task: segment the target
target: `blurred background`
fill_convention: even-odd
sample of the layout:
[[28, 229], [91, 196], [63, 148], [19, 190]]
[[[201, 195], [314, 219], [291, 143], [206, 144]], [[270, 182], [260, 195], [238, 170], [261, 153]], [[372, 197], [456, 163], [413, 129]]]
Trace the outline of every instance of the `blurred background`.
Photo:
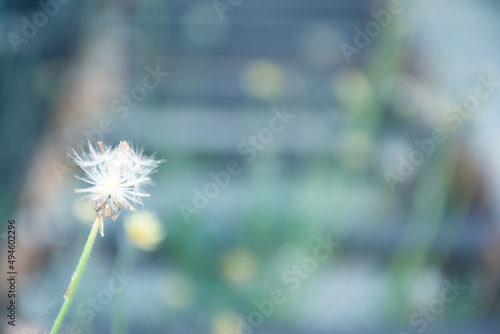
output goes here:
[[500, 155], [494, 145], [500, 141], [499, 56], [500, 4], [492, 0], [393, 1], [287, 0], [147, 0], [137, 1], [20, 0], [0, 1], [1, 61], [0, 134], [2, 309], [7, 306], [7, 221], [16, 220], [17, 318], [15, 329], [2, 314], [0, 333], [48, 333], [63, 301], [63, 297], [95, 216], [92, 206], [72, 190], [86, 186], [74, 177], [83, 175], [67, 156], [71, 149], [87, 151], [87, 140], [115, 145], [125, 139], [166, 161], [153, 176], [155, 186], [147, 189], [151, 195], [137, 213], [122, 212], [116, 222], [105, 221], [105, 236], [98, 238], [60, 333], [352, 333], [497, 333], [500, 328], [498, 299], [500, 284]]

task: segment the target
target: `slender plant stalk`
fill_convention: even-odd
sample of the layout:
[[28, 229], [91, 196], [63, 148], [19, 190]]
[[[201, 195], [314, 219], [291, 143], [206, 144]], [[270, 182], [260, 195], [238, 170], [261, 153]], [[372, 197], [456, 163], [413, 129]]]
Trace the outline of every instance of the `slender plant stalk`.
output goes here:
[[67, 297], [64, 302], [51, 330], [50, 334], [57, 334], [58, 331], [62, 323], [73, 298], [83, 272], [85, 266], [93, 246], [97, 233], [100, 223], [99, 217], [95, 219], [93, 226], [86, 243], [82, 254], [76, 269], [72, 277], [71, 283], [67, 293]]

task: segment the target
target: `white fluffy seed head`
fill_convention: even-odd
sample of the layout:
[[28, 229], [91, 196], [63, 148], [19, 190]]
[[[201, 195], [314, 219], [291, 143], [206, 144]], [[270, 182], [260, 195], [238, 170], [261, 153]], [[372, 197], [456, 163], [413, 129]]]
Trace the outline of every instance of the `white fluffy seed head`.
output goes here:
[[91, 202], [102, 222], [102, 216], [116, 218], [120, 212], [124, 208], [130, 211], [135, 211], [134, 205], [138, 204], [142, 205], [141, 197], [150, 196], [141, 189], [146, 184], [152, 184], [149, 176], [162, 161], [155, 160], [153, 156], [143, 156], [143, 150], [135, 149], [125, 141], [121, 141], [119, 145], [115, 147], [103, 145], [100, 141], [97, 148], [89, 143], [89, 150], [80, 154], [73, 150], [73, 161], [85, 171], [86, 178], [75, 177], [88, 183], [90, 187], [74, 190], [79, 193], [89, 193], [82, 198]]

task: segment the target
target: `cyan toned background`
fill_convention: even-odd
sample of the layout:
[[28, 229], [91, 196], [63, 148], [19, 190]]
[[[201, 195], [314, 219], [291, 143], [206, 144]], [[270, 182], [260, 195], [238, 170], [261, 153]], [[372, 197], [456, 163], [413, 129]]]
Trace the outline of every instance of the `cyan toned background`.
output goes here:
[[153, 176], [155, 185], [137, 214], [122, 212], [116, 222], [106, 221], [104, 238], [98, 237], [61, 333], [274, 333], [455, 333], [498, 333], [500, 273], [500, 173], [499, 132], [500, 45], [498, 40], [500, 9], [497, 1], [447, 0], [440, 1], [240, 0], [150, 0], [136, 1], [21, 0], [0, 2], [0, 76], [0, 137], [1, 291], [2, 309], [7, 305], [6, 246], [7, 220], [17, 220], [17, 328], [10, 327], [2, 311], [1, 333], [43, 333], [50, 330], [95, 216], [90, 204], [79, 200], [73, 189], [85, 186], [72, 175], [82, 175], [66, 154], [101, 140], [114, 146], [125, 139], [166, 161]]

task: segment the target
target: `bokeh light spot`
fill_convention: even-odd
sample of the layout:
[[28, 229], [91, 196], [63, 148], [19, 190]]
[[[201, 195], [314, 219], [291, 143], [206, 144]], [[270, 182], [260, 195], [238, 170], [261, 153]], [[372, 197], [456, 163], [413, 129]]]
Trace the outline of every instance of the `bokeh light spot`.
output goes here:
[[226, 311], [218, 313], [213, 319], [212, 322], [212, 333], [217, 334], [236, 333], [239, 325], [237, 319], [238, 315], [231, 311]]
[[72, 214], [75, 219], [81, 223], [87, 225], [92, 225], [94, 221], [96, 218], [96, 212], [93, 208], [91, 203], [86, 201], [84, 201], [77, 199], [79, 200], [75, 200], [72, 206]]
[[165, 232], [161, 223], [154, 213], [147, 211], [142, 211], [134, 214], [130, 214], [125, 220], [124, 224], [125, 230], [130, 242], [139, 249], [146, 251], [154, 251], [160, 243], [165, 237]]
[[191, 279], [185, 275], [179, 272], [175, 273], [170, 273], [164, 277], [163, 283], [160, 289], [160, 295], [162, 302], [163, 302], [170, 307], [177, 309], [185, 308], [189, 306], [192, 302], [194, 294], [194, 289], [193, 284]]
[[266, 60], [258, 60], [251, 63], [244, 69], [241, 82], [242, 84], [242, 89], [250, 96], [261, 99], [269, 99], [277, 96], [282, 92], [284, 84], [284, 73], [279, 65]]
[[352, 68], [343, 71], [334, 77], [333, 84], [333, 90], [334, 94], [348, 112], [351, 119], [356, 119], [363, 115], [373, 104], [374, 100], [374, 96], [373, 87], [362, 70]]
[[367, 166], [370, 161], [371, 156], [373, 148], [373, 141], [371, 137], [366, 133], [361, 131], [354, 130], [347, 133], [344, 137], [342, 141], [341, 148], [341, 160], [344, 165], [349, 168], [357, 170]]
[[253, 252], [245, 248], [236, 248], [225, 254], [221, 262], [221, 266], [222, 276], [229, 281], [238, 284], [243, 284], [248, 282], [254, 278], [258, 269], [258, 261]]

